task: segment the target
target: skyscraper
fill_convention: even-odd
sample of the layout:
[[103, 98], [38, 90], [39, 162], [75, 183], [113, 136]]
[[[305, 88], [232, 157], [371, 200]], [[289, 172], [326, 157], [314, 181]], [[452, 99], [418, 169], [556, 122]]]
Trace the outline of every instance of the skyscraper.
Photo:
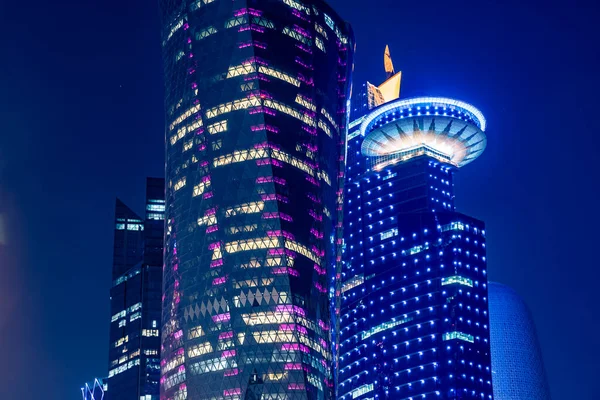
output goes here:
[[143, 219], [117, 198], [116, 202], [113, 265], [113, 281], [110, 293], [111, 309], [111, 319], [109, 335], [109, 372], [107, 381], [110, 391], [104, 396], [112, 400], [159, 400], [160, 360], [160, 331], [162, 280], [162, 247], [165, 203], [164, 196], [164, 179], [148, 178], [146, 185], [146, 211]]
[[541, 351], [534, 323], [530, 312], [527, 306], [520, 296], [511, 288], [499, 283], [489, 282], [489, 305], [494, 398], [498, 400], [551, 400], [550, 392], [547, 380]]
[[344, 260], [340, 336], [340, 367], [338, 393], [340, 399], [440, 399], [492, 398], [485, 247], [485, 230], [482, 222], [455, 211], [452, 175], [457, 169], [477, 158], [485, 148], [485, 120], [479, 111], [466, 103], [450, 99], [429, 97], [400, 100], [384, 101], [365, 116], [358, 115], [350, 125], [344, 225]]
[[161, 395], [169, 399], [331, 399], [333, 386], [331, 341], [335, 334], [335, 279], [341, 266], [341, 206], [348, 93], [354, 43], [351, 29], [323, 0], [161, 0], [165, 73], [167, 208], [164, 281]]

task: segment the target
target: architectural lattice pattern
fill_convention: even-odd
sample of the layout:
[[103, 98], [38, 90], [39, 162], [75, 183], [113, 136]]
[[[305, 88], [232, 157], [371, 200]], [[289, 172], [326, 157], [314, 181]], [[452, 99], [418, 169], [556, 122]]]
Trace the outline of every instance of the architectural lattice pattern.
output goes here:
[[350, 29], [322, 0], [161, 0], [166, 91], [166, 159], [167, 194], [161, 371], [161, 400], [208, 399], [331, 399], [334, 385], [332, 369], [337, 331], [335, 319], [337, 277], [341, 266], [341, 215], [347, 95], [352, 61], [353, 38]]
[[530, 311], [520, 296], [512, 289], [499, 283], [491, 282], [489, 288], [490, 321], [491, 331], [493, 383], [495, 400], [550, 400], [551, 398], [540, 347], [538, 341], [535, 326]]

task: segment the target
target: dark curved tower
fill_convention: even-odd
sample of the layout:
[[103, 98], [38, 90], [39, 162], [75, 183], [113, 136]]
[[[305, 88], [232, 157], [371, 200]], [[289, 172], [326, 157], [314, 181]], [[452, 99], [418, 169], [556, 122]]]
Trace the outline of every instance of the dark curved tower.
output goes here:
[[551, 400], [549, 386], [547, 380], [541, 351], [534, 323], [530, 311], [521, 297], [511, 288], [500, 283], [490, 282], [489, 287], [490, 335], [491, 340], [493, 383], [494, 396], [496, 400]]
[[339, 270], [341, 253], [341, 213], [346, 119], [353, 44], [352, 30], [321, 0], [161, 0], [165, 73], [167, 206], [165, 249], [161, 377], [161, 399], [331, 399], [333, 390], [332, 341], [335, 337], [335, 278]]

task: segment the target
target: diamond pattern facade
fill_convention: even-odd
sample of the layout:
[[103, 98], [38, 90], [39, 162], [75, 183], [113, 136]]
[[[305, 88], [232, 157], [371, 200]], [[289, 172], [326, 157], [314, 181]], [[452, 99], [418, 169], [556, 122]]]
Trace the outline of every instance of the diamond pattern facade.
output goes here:
[[346, 117], [353, 44], [351, 29], [322, 1], [270, 0], [207, 0], [185, 1], [165, 0], [161, 2], [166, 91], [166, 157], [167, 195], [161, 369], [161, 400], [206, 399], [331, 399], [334, 385], [333, 363], [336, 332], [336, 286], [341, 264], [341, 239]]

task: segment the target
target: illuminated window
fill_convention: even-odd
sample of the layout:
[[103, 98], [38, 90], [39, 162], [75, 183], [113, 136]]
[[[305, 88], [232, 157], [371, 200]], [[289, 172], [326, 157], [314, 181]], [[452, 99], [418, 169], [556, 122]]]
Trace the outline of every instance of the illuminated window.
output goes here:
[[183, 19], [179, 19], [171, 28], [166, 40], [168, 41], [174, 34], [174, 33], [182, 27], [184, 22]]
[[261, 17], [253, 16], [251, 19], [251, 23], [254, 24], [271, 29], [275, 29], [275, 26], [273, 22], [263, 17]]
[[234, 17], [228, 20], [224, 23], [225, 28], [229, 28], [249, 23], [247, 15], [241, 15], [243, 16]]
[[455, 275], [457, 276], [446, 277], [448, 278], [442, 278], [441, 282], [442, 286], [444, 285], [448, 285], [457, 283], [463, 285], [471, 287], [473, 287], [473, 281], [470, 279], [461, 276]]
[[393, 228], [391, 229], [380, 233], [380, 239], [383, 240], [393, 237], [398, 235], [398, 230], [397, 228]]
[[242, 318], [245, 323], [250, 326], [277, 323], [290, 323], [295, 322], [295, 317], [292, 313], [288, 312], [259, 312], [248, 314], [242, 314]]
[[204, 5], [211, 3], [216, 0], [198, 0], [194, 2], [193, 2], [190, 7], [191, 11], [194, 11], [200, 8]]
[[187, 142], [184, 143], [183, 148], [183, 152], [185, 152], [189, 150], [193, 147], [193, 139], [192, 139]]
[[341, 33], [340, 29], [336, 26], [335, 29], [335, 33], [338, 38], [339, 39], [341, 43], [346, 44], [348, 43], [348, 38]]
[[364, 283], [364, 276], [363, 274], [359, 274], [350, 279], [342, 284], [341, 291], [343, 293], [347, 291]]
[[315, 28], [316, 32], [317, 32], [322, 35], [325, 39], [328, 39], [328, 37], [327, 33], [322, 26], [315, 22]]
[[128, 363], [121, 365], [118, 367], [110, 370], [109, 373], [109, 378], [113, 376], [117, 375], [127, 370], [136, 366], [140, 365], [140, 362], [139, 357], [138, 359], [130, 361]]
[[234, 226], [229, 227], [229, 233], [232, 234], [236, 234], [242, 232], [251, 232], [257, 229], [257, 224], [248, 224], [250, 225]]
[[351, 391], [352, 397], [354, 399], [366, 393], [368, 393], [374, 390], [374, 385], [372, 384], [365, 384]]
[[217, 29], [215, 27], [211, 26], [208, 27], [197, 32], [195, 37], [197, 41], [198, 40], [201, 40], [207, 37], [216, 33], [217, 33]]
[[186, 177], [182, 177], [176, 184], [175, 183], [174, 190], [177, 191], [183, 187], [185, 186], [186, 182]]
[[172, 359], [167, 362], [161, 369], [161, 374], [165, 374], [169, 372], [180, 365], [181, 365], [185, 362], [185, 358], [183, 354], [176, 356]]
[[200, 361], [191, 365], [190, 368], [191, 373], [195, 375], [202, 374], [209, 372], [214, 372], [237, 367], [237, 363], [235, 358], [223, 358], [219, 357], [211, 359]]
[[176, 373], [170, 376], [164, 376], [161, 379], [161, 388], [164, 388], [164, 390], [168, 390], [184, 382], [186, 378], [185, 368], [179, 368]]
[[273, 343], [294, 342], [296, 341], [295, 337], [295, 333], [287, 331], [270, 330], [268, 331], [253, 332], [253, 337], [257, 343]]
[[287, 376], [287, 372], [282, 372], [284, 373], [268, 373], [266, 376], [268, 380], [274, 381], [278, 381], [286, 378]]
[[176, 126], [188, 118], [192, 115], [200, 111], [200, 105], [196, 105], [189, 108], [172, 122], [169, 127], [169, 130], [173, 130]]
[[191, 328], [188, 333], [188, 339], [194, 339], [203, 336], [204, 333], [202, 328], [201, 326], [197, 326], [192, 328]]
[[247, 251], [251, 250], [262, 249], [275, 248], [280, 247], [280, 242], [279, 238], [275, 237], [262, 237], [264, 238], [249, 239], [230, 242], [225, 244], [225, 250], [229, 253], [233, 253], [241, 251]]
[[132, 322], [138, 319], [141, 319], [142, 315], [142, 313], [138, 311], [130, 315], [129, 322]]
[[179, 61], [180, 59], [184, 57], [185, 53], [182, 49], [181, 51], [179, 51], [175, 57], [175, 62]]
[[460, 222], [452, 222], [452, 223], [445, 225], [444, 224], [441, 228], [442, 233], [443, 232], [451, 230], [465, 230], [465, 226], [464, 223]]
[[186, 134], [195, 130], [201, 127], [202, 125], [202, 121], [203, 120], [199, 119], [186, 126], [184, 126], [178, 129], [177, 133], [171, 136], [170, 141], [171, 145], [174, 145], [178, 141], [183, 138]]
[[128, 335], [125, 336], [121, 338], [116, 341], [115, 340], [114, 346], [115, 348], [119, 347], [125, 343], [129, 342], [128, 341]]
[[245, 75], [256, 72], [256, 67], [254, 64], [247, 62], [249, 63], [244, 63], [240, 65], [229, 67], [226, 77], [226, 79], [227, 79], [242, 75]]
[[209, 341], [204, 343], [196, 345], [190, 347], [188, 351], [188, 357], [190, 358], [197, 357], [201, 355], [209, 353], [213, 351], [212, 347]]
[[157, 329], [143, 329], [142, 332], [142, 336], [154, 337], [158, 337], [159, 335], [159, 330]]
[[314, 262], [319, 265], [321, 264], [321, 259], [305, 246], [295, 241], [285, 240], [285, 248], [296, 252], [308, 258]]
[[312, 44], [312, 40], [309, 38], [293, 30], [288, 27], [283, 28], [283, 33], [309, 46], [313, 45]]
[[224, 120], [207, 126], [207, 129], [210, 134], [214, 134], [227, 131], [227, 120]]
[[289, 115], [303, 122], [312, 127], [316, 126], [314, 118], [291, 107], [283, 103], [270, 99], [264, 99], [264, 106], [271, 108]]
[[306, 6], [300, 2], [295, 0], [283, 0], [283, 2], [287, 5], [300, 11], [302, 11], [309, 15], [310, 15], [310, 9]]
[[316, 106], [313, 104], [311, 100], [300, 94], [297, 94], [295, 101], [297, 103], [309, 109], [314, 112], [315, 110], [316, 112]]
[[233, 111], [245, 109], [252, 107], [260, 106], [261, 102], [259, 97], [255, 95], [251, 95], [245, 98], [236, 100], [230, 102], [224, 103], [216, 107], [211, 108], [206, 111], [206, 117], [211, 118]]
[[230, 207], [226, 209], [226, 216], [228, 217], [240, 214], [245, 214], [261, 212], [264, 208], [264, 201], [259, 201], [257, 202], [245, 203], [234, 207]]
[[164, 203], [162, 204], [147, 204], [146, 209], [148, 211], [153, 211], [164, 212], [165, 210], [165, 205]]
[[217, 220], [215, 215], [207, 215], [209, 216], [205, 216], [198, 219], [198, 225], [202, 226], [203, 225], [209, 225], [207, 226], [213, 225], [217, 223]]
[[381, 324], [374, 327], [366, 331], [363, 331], [361, 335], [361, 340], [365, 340], [371, 336], [383, 331], [408, 322], [414, 318], [406, 318], [398, 320], [394, 318], [392, 320]]
[[334, 120], [330, 114], [325, 108], [321, 108], [321, 114], [327, 118], [327, 119], [330, 123], [336, 130], [337, 131], [339, 131], [339, 129], [337, 125]]
[[297, 87], [300, 87], [300, 81], [296, 78], [282, 71], [269, 67], [261, 65], [258, 69], [258, 72], [267, 75], [271, 76], [289, 83]]
[[318, 123], [318, 127], [324, 131], [329, 137], [333, 137], [331, 131], [327, 125], [321, 120], [319, 120]]
[[383, 177], [382, 180], [387, 180], [392, 178], [398, 175], [396, 174], [398, 173], [392, 173], [390, 174], [389, 174]]
[[471, 335], [456, 331], [452, 332], [446, 333], [442, 336], [444, 341], [450, 340], [457, 339], [465, 341], [472, 343], [474, 343], [474, 337]]
[[326, 49], [324, 44], [321, 38], [317, 36], [316, 35], [315, 40], [316, 46], [322, 51], [326, 53]]
[[199, 196], [199, 195], [203, 194], [206, 189], [211, 186], [211, 181], [210, 179], [206, 179], [206, 180], [202, 182], [195, 186], [194, 185], [193, 193], [193, 197]]

